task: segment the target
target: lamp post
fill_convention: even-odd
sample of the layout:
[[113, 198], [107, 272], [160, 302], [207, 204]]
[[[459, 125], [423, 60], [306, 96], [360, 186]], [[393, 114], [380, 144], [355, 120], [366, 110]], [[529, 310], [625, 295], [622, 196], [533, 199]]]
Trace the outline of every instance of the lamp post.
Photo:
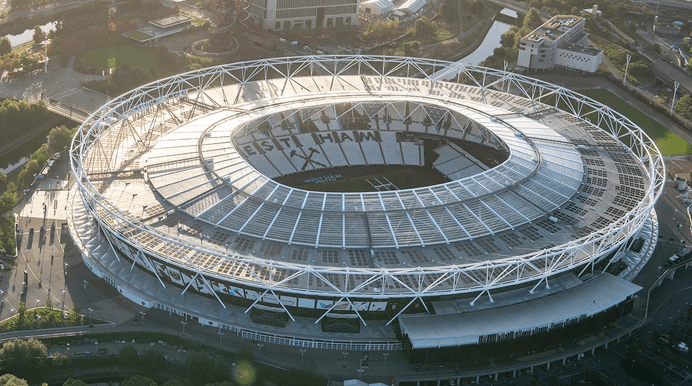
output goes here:
[[343, 358], [343, 360], [344, 358], [342, 367], [345, 368], [346, 368], [346, 358], [349, 353], [345, 351], [343, 353], [342, 351]]
[[44, 46], [44, 55], [45, 59], [44, 64], [45, 62], [44, 69], [45, 73], [47, 73], [48, 65], [48, 59], [47, 52], [47, 48], [50, 43], [50, 41], [49, 40], [45, 40], [40, 43]]
[[182, 333], [185, 334], [185, 327], [187, 323], [187, 321], [181, 321], [182, 329]]
[[386, 352], [384, 354], [383, 352], [384, 360], [384, 366], [383, 366], [386, 370], [386, 367], [387, 359], [390, 354], [391, 353]]
[[220, 338], [219, 343], [221, 346], [222, 344], [222, 337], [224, 336], [224, 332], [223, 332], [219, 329], [218, 333]]
[[262, 357], [262, 349], [264, 345], [265, 344], [259, 343], [257, 343], [258, 351], [258, 355], [261, 360]]
[[62, 299], [62, 310], [64, 313], [65, 299], [65, 290], [63, 289], [61, 289]]
[[362, 368], [358, 368], [357, 371], [359, 374], [359, 380], [362, 376], [362, 374], [365, 370]]
[[672, 114], [674, 110], [676, 95], [677, 95], [677, 91], [680, 85], [678, 81], [675, 81], [674, 84], [674, 91], [672, 100], [671, 104], [670, 113]]
[[142, 324], [143, 327], [144, 324], [144, 318], [146, 314], [146, 312], [140, 312]]
[[304, 356], [307, 351], [306, 349], [301, 349], [303, 348], [299, 349], [299, 350], [301, 354], [301, 364], [304, 364], [305, 363], [304, 358]]

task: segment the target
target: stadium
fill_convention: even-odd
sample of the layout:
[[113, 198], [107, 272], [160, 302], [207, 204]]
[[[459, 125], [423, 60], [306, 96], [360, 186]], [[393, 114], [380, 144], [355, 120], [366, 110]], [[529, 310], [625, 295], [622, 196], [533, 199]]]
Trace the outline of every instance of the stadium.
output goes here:
[[308, 348], [342, 350], [406, 350], [412, 361], [430, 360], [433, 351], [473, 355], [471, 348], [532, 338], [534, 343], [577, 328], [612, 322], [629, 312], [639, 287], [631, 282], [657, 246], [658, 225], [653, 207], [663, 189], [665, 170], [660, 152], [645, 132], [614, 110], [570, 90], [512, 72], [429, 59], [375, 56], [313, 56], [270, 59], [228, 64], [173, 76], [141, 87], [108, 102], [81, 125], [69, 151], [75, 180], [69, 211], [70, 232], [89, 269], [135, 303], [197, 320], [200, 324], [232, 331], [247, 339]]

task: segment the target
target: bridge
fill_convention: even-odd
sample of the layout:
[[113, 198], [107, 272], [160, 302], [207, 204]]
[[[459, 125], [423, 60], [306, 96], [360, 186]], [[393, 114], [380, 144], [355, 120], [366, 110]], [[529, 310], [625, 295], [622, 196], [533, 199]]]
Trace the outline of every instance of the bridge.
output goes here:
[[110, 96], [88, 88], [79, 86], [50, 95], [41, 97], [49, 111], [67, 118], [81, 124], [84, 121], [95, 111], [112, 98]]
[[687, 72], [663, 60], [659, 59], [654, 62], [653, 67], [654, 75], [658, 78], [672, 86], [675, 81], [679, 82], [680, 88], [678, 91], [678, 96], [684, 89], [686, 93], [692, 93], [692, 79]]
[[64, 103], [56, 99], [49, 98], [45, 104], [48, 110], [53, 113], [57, 114], [81, 124], [83, 122], [89, 117], [93, 111], [84, 111], [89, 110], [81, 106], [75, 106], [70, 104]]

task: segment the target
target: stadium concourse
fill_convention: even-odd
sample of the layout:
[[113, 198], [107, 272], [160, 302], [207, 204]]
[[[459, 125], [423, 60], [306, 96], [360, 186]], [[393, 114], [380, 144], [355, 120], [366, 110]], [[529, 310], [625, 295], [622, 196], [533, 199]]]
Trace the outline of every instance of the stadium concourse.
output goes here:
[[[107, 103], [82, 125], [70, 149], [72, 169], [77, 180], [69, 215], [70, 230], [88, 268], [134, 302], [196, 319], [200, 324], [232, 331], [246, 339], [316, 349], [378, 351], [405, 350], [411, 362], [434, 362], [441, 351], [448, 360], [469, 358], [481, 350], [507, 351], [518, 342], [531, 340], [533, 346], [587, 327], [605, 325], [626, 316], [640, 287], [631, 282], [657, 246], [658, 225], [653, 207], [663, 188], [665, 171], [661, 156], [649, 136], [619, 113], [567, 89], [513, 73], [429, 59], [371, 56], [323, 56], [282, 58], [230, 64], [182, 74], [141, 87]], [[410, 172], [432, 176], [434, 183], [393, 178]]]

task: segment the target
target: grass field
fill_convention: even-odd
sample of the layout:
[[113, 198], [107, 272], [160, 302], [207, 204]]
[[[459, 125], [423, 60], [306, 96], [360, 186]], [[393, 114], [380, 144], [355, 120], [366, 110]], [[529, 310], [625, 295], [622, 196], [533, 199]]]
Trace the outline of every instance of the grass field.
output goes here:
[[152, 49], [145, 47], [138, 47], [130, 45], [117, 46], [91, 49], [80, 54], [80, 58], [84, 59], [89, 67], [100, 69], [114, 68], [126, 64], [134, 67], [149, 68], [153, 68], [155, 64]]
[[[438, 184], [449, 181], [444, 175], [432, 169], [413, 166], [381, 165], [373, 166], [357, 166], [338, 168], [332, 168], [328, 170], [322, 169], [299, 173], [278, 178], [276, 180], [287, 185], [302, 189], [327, 192], [365, 192], [376, 191], [368, 181], [377, 184], [376, 179], [385, 184], [384, 176], [400, 189], [404, 189]], [[342, 177], [331, 182], [315, 183], [303, 182], [307, 179], [338, 175]]]
[[140, 41], [151, 38], [153, 36], [152, 35], [136, 30], [132, 31], [130, 31], [124, 34], [125, 35], [129, 37]]
[[594, 99], [612, 108], [627, 117], [641, 128], [653, 139], [660, 151], [664, 156], [671, 155], [678, 155], [687, 154], [688, 148], [688, 143], [684, 139], [633, 106], [626, 102], [607, 90], [600, 89], [580, 91], [581, 93]]

